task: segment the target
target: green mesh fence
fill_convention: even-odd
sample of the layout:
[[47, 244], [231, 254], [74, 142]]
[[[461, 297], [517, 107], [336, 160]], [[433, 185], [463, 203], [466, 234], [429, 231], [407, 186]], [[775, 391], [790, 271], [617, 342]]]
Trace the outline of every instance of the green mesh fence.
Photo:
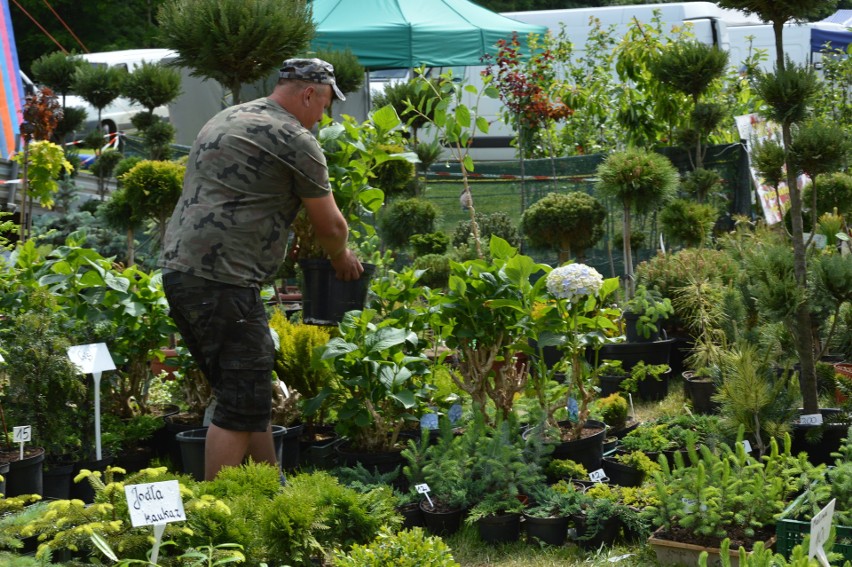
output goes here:
[[[594, 155], [520, 161], [478, 162], [470, 179], [471, 190], [476, 211], [485, 214], [501, 211], [510, 216], [518, 227], [524, 210], [550, 192], [565, 193], [580, 190], [595, 196], [595, 171], [607, 154]], [[740, 144], [709, 146], [704, 161], [704, 167], [718, 172], [724, 180], [724, 192], [725, 214], [721, 216], [718, 227], [721, 231], [731, 228], [733, 214], [752, 216], [750, 176], [745, 148]], [[460, 221], [469, 219], [469, 212], [463, 209], [460, 202], [463, 184], [458, 163], [437, 163], [428, 173], [423, 196], [436, 204], [441, 214], [440, 229], [452, 234]], [[585, 261], [606, 275], [614, 276], [623, 273], [621, 215], [620, 206], [601, 198], [609, 213], [605, 222], [606, 234], [595, 248], [587, 251]], [[634, 251], [634, 263], [652, 256], [659, 247], [659, 231], [655, 213], [633, 219], [634, 230], [638, 230], [645, 237], [639, 249]], [[683, 174], [693, 169], [689, 156], [684, 150], [665, 147], [662, 151]], [[555, 265], [557, 257], [555, 251], [543, 249], [524, 249], [538, 261]]]

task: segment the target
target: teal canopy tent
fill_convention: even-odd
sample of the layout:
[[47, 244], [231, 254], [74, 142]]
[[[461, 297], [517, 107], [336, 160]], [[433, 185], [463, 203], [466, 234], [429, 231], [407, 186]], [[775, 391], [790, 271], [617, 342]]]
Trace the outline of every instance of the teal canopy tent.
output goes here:
[[513, 32], [517, 32], [522, 48], [526, 46], [527, 35], [531, 33], [545, 34], [546, 27], [526, 24], [487, 10], [467, 0], [313, 0], [313, 15], [317, 30], [313, 43], [313, 47], [339, 50], [350, 49], [366, 69], [454, 66], [480, 65], [483, 55], [497, 53], [497, 42], [501, 39], [511, 40]]

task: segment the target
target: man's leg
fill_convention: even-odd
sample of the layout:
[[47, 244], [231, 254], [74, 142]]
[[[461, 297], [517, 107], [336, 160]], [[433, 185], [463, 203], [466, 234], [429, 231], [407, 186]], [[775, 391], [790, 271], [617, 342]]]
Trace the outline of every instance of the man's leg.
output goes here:
[[257, 463], [265, 462], [278, 468], [279, 464], [275, 451], [272, 433], [272, 426], [270, 425], [265, 432], [253, 432], [250, 438], [248, 450], [248, 455]]
[[213, 480], [223, 466], [239, 466], [247, 454], [256, 462], [264, 462], [276, 467], [278, 466], [277, 456], [275, 452], [271, 429], [271, 425], [263, 432], [248, 432], [228, 430], [211, 424], [208, 429], [205, 447], [205, 480]]
[[205, 445], [205, 480], [213, 480], [223, 466], [237, 466], [241, 464], [249, 446], [252, 432], [228, 430], [212, 424], [208, 428]]

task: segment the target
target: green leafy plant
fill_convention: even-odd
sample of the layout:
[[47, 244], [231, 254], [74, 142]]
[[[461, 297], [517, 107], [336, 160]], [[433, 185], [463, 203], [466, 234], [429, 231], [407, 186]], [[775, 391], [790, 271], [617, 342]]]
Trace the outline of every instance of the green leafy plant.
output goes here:
[[524, 514], [532, 517], [545, 518], [567, 517], [581, 512], [581, 506], [584, 501], [581, 491], [576, 490], [571, 484], [542, 485], [532, 488], [529, 495], [533, 503], [524, 509]]
[[306, 401], [318, 396], [330, 381], [335, 379], [334, 373], [320, 362], [321, 350], [330, 340], [331, 334], [325, 327], [290, 322], [283, 310], [275, 309], [270, 316], [270, 328], [278, 335], [278, 346], [275, 357], [274, 368], [278, 378], [301, 395], [300, 405], [305, 415], [306, 426], [309, 432], [318, 424], [329, 422], [330, 409], [327, 403], [312, 406], [310, 413], [304, 410]]
[[670, 366], [666, 364], [647, 364], [643, 361], [638, 361], [632, 368], [628, 377], [622, 381], [620, 387], [626, 392], [637, 392], [641, 382], [645, 380], [652, 379], [658, 382], [663, 380], [663, 376], [671, 370]]
[[411, 236], [410, 241], [415, 258], [426, 255], [435, 254], [445, 254], [449, 245], [449, 236], [443, 232], [431, 232], [429, 233], [418, 233]]
[[448, 348], [457, 351], [459, 376], [451, 375], [457, 386], [469, 394], [474, 405], [481, 414], [486, 415], [488, 400], [493, 402], [500, 417], [507, 419], [512, 409], [516, 394], [524, 390], [528, 377], [525, 363], [514, 360], [519, 352], [530, 351], [528, 341], [534, 323], [529, 316], [545, 284], [545, 279], [541, 278], [535, 283], [531, 283], [531, 276], [548, 271], [548, 266], [534, 262], [531, 257], [521, 254], [504, 240], [492, 235], [490, 246], [491, 258], [470, 260], [463, 263], [452, 262], [447, 293], [431, 295], [430, 303], [432, 316], [430, 322], [435, 336], [442, 338]]
[[400, 249], [406, 248], [414, 235], [420, 235], [434, 232], [438, 210], [434, 203], [420, 198], [413, 198], [391, 201], [379, 215], [379, 228], [382, 236], [387, 245]]
[[374, 542], [366, 545], [355, 545], [348, 552], [336, 551], [332, 564], [337, 567], [382, 567], [386, 565], [393, 565], [403, 567], [417, 567], [424, 565], [439, 567], [459, 567], [459, 563], [454, 560], [450, 548], [438, 537], [426, 536], [420, 527], [395, 533], [388, 530], [381, 531]]
[[577, 479], [584, 480], [588, 478], [589, 473], [582, 464], [569, 459], [553, 459], [545, 466], [547, 474], [552, 478], [563, 479]]
[[663, 297], [659, 290], [649, 289], [643, 285], [639, 285], [636, 289], [634, 295], [625, 303], [625, 312], [630, 313], [638, 317], [636, 321], [636, 330], [639, 335], [647, 339], [659, 331], [660, 324], [675, 312], [671, 301], [668, 297]]
[[617, 392], [603, 398], [598, 399], [595, 404], [595, 408], [594, 412], [611, 428], [619, 429], [626, 423], [628, 415], [628, 403], [626, 399]]
[[660, 470], [660, 465], [656, 462], [652, 460], [642, 451], [630, 451], [632, 452], [618, 453], [613, 458], [618, 462], [630, 467], [640, 470], [646, 477], [650, 477], [655, 473]]
[[635, 277], [630, 243], [631, 225], [631, 214], [634, 210], [639, 213], [651, 211], [668, 201], [674, 194], [678, 180], [678, 172], [667, 158], [647, 150], [633, 148], [610, 154], [600, 165], [597, 171], [599, 179], [597, 190], [603, 195], [613, 198], [622, 206], [623, 216], [623, 243], [625, 276], [628, 280], [628, 296], [632, 296], [632, 281]]
[[468, 489], [468, 499], [472, 505], [465, 521], [470, 524], [485, 517], [509, 513], [520, 513], [523, 509], [523, 504], [518, 497], [527, 488], [535, 486], [544, 480], [541, 463], [537, 460], [534, 451], [528, 454], [516, 422], [512, 420], [498, 422], [495, 427], [486, 427], [484, 420], [479, 416], [469, 425], [463, 435], [472, 437], [473, 445], [467, 465]]
[[656, 525], [666, 529], [678, 526], [697, 536], [724, 538], [735, 524], [750, 538], [766, 533], [761, 529], [774, 525], [776, 516], [783, 510], [792, 495], [804, 488], [809, 481], [807, 474], [801, 475], [802, 470], [812, 470], [805, 457], [795, 458], [790, 455], [788, 436], [782, 452], [773, 438], [768, 454], [760, 460], [750, 457], [739, 443], [734, 450], [721, 444], [715, 453], [704, 445], [698, 451], [693, 444], [688, 449], [691, 466], [686, 466], [679, 454], [675, 459], [675, 466], [671, 469], [664, 458], [658, 459], [662, 470], [655, 474], [655, 485], [660, 504], [646, 509], [645, 514]]
[[426, 378], [430, 375], [429, 361], [422, 353], [420, 340], [413, 331], [373, 322], [376, 311], [369, 309], [347, 313], [339, 326], [341, 336], [330, 339], [321, 354], [340, 379], [327, 384], [320, 394], [309, 402], [309, 406], [322, 403], [328, 396], [337, 409], [338, 422], [336, 428], [340, 434], [348, 436], [356, 449], [369, 451], [388, 450], [396, 446], [398, 435], [407, 421], [417, 421], [418, 404], [426, 395]]

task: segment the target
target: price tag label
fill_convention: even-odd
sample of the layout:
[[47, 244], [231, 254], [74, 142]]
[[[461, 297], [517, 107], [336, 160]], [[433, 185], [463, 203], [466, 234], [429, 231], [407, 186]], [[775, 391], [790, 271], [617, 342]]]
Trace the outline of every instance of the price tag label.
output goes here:
[[30, 424], [25, 426], [17, 426], [13, 428], [13, 442], [18, 443], [23, 443], [30, 442], [32, 433]]
[[752, 452], [752, 448], [749, 441], [747, 440], [743, 440], [742, 443], [744, 450], [747, 454]]
[[824, 545], [829, 539], [836, 499], [832, 499], [821, 511], [812, 518], [811, 522], [809, 558], [817, 557], [822, 565], [829, 567], [829, 563], [825, 554]]
[[799, 424], [802, 425], [818, 426], [823, 424], [823, 418], [822, 414], [813, 414], [801, 415], [799, 420]]
[[590, 472], [589, 477], [592, 482], [598, 483], [602, 482], [607, 478], [604, 469], [601, 468]]
[[125, 486], [125, 493], [132, 524], [133, 527], [148, 525], [154, 525], [186, 520], [178, 480]]
[[105, 343], [93, 343], [95, 344], [78, 345], [69, 347], [66, 351], [71, 362], [76, 365], [81, 373], [86, 374], [90, 374], [117, 369]]

